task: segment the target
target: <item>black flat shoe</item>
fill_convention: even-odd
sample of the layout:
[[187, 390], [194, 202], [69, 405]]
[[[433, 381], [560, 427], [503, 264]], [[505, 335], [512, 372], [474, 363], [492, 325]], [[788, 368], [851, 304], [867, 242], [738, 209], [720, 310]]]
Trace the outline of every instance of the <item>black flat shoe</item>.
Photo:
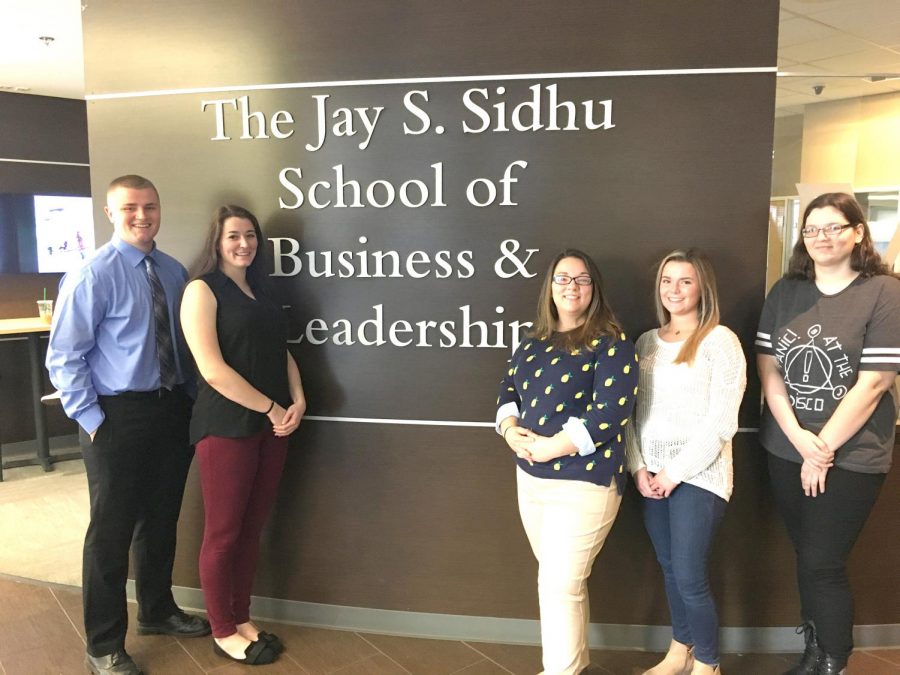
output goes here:
[[139, 621], [137, 628], [138, 635], [169, 635], [179, 637], [202, 637], [210, 634], [211, 630], [209, 622], [201, 617], [190, 615], [179, 611], [160, 621], [152, 622]]
[[280, 639], [277, 635], [263, 631], [259, 631], [258, 635], [258, 639], [268, 644], [277, 654], [281, 654], [284, 650], [284, 646]]
[[92, 675], [143, 675], [143, 673], [123, 648], [111, 654], [99, 657], [95, 657], [87, 654], [85, 660], [85, 666]]
[[278, 657], [278, 653], [273, 648], [270, 644], [262, 640], [258, 640], [250, 643], [245, 650], [245, 659], [238, 659], [233, 657], [220, 647], [217, 643], [213, 642], [213, 651], [218, 655], [233, 661], [247, 665], [265, 665], [273, 663]]

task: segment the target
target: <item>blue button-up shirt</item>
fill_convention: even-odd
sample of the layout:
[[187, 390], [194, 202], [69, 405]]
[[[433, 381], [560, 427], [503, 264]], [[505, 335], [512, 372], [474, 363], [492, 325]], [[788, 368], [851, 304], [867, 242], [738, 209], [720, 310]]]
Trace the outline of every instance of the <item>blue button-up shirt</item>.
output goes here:
[[[66, 414], [90, 434], [97, 430], [105, 418], [97, 399], [98, 395], [113, 395], [128, 391], [152, 391], [160, 388], [159, 365], [156, 350], [154, 313], [150, 283], [143, 262], [147, 254], [115, 237], [99, 249], [80, 270], [67, 273], [61, 283], [50, 336], [46, 362], [51, 382], [61, 393], [61, 401]], [[180, 325], [179, 315], [181, 296], [188, 277], [186, 270], [178, 261], [155, 248], [149, 255], [155, 260], [157, 272], [166, 294], [178, 372], [178, 382], [193, 388], [193, 368]]]

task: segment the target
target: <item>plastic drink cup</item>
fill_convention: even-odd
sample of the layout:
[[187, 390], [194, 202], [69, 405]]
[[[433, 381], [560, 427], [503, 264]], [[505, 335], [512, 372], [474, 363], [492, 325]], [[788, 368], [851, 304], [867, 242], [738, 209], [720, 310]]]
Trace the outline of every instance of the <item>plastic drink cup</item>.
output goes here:
[[53, 306], [53, 300], [38, 300], [37, 303], [40, 318], [49, 324], [52, 322]]

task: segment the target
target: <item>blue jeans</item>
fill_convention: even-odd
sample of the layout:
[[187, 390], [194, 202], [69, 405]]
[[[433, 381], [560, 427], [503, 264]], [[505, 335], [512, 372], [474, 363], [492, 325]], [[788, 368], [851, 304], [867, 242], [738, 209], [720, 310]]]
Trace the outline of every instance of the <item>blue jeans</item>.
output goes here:
[[724, 514], [727, 501], [707, 490], [683, 483], [676, 488], [667, 499], [644, 499], [644, 522], [663, 572], [672, 623], [674, 639], [681, 643], [694, 646], [694, 658], [706, 664], [715, 665], [719, 664], [718, 637], [718, 617], [708, 578], [708, 561], [713, 537]]

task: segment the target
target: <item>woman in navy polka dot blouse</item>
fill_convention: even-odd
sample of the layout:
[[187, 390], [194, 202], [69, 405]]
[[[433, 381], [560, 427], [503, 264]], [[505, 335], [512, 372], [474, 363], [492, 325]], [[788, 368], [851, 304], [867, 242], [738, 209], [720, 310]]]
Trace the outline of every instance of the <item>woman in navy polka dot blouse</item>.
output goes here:
[[624, 430], [632, 411], [637, 391], [637, 363], [633, 344], [626, 338], [604, 298], [600, 272], [591, 258], [581, 251], [570, 249], [558, 254], [549, 267], [541, 290], [534, 330], [517, 348], [501, 383], [496, 420], [497, 429], [516, 456], [519, 511], [533, 551], [539, 563], [539, 592], [544, 674], [577, 674], [589, 665], [587, 630], [589, 610], [586, 583], [593, 563], [616, 517], [626, 480]]

